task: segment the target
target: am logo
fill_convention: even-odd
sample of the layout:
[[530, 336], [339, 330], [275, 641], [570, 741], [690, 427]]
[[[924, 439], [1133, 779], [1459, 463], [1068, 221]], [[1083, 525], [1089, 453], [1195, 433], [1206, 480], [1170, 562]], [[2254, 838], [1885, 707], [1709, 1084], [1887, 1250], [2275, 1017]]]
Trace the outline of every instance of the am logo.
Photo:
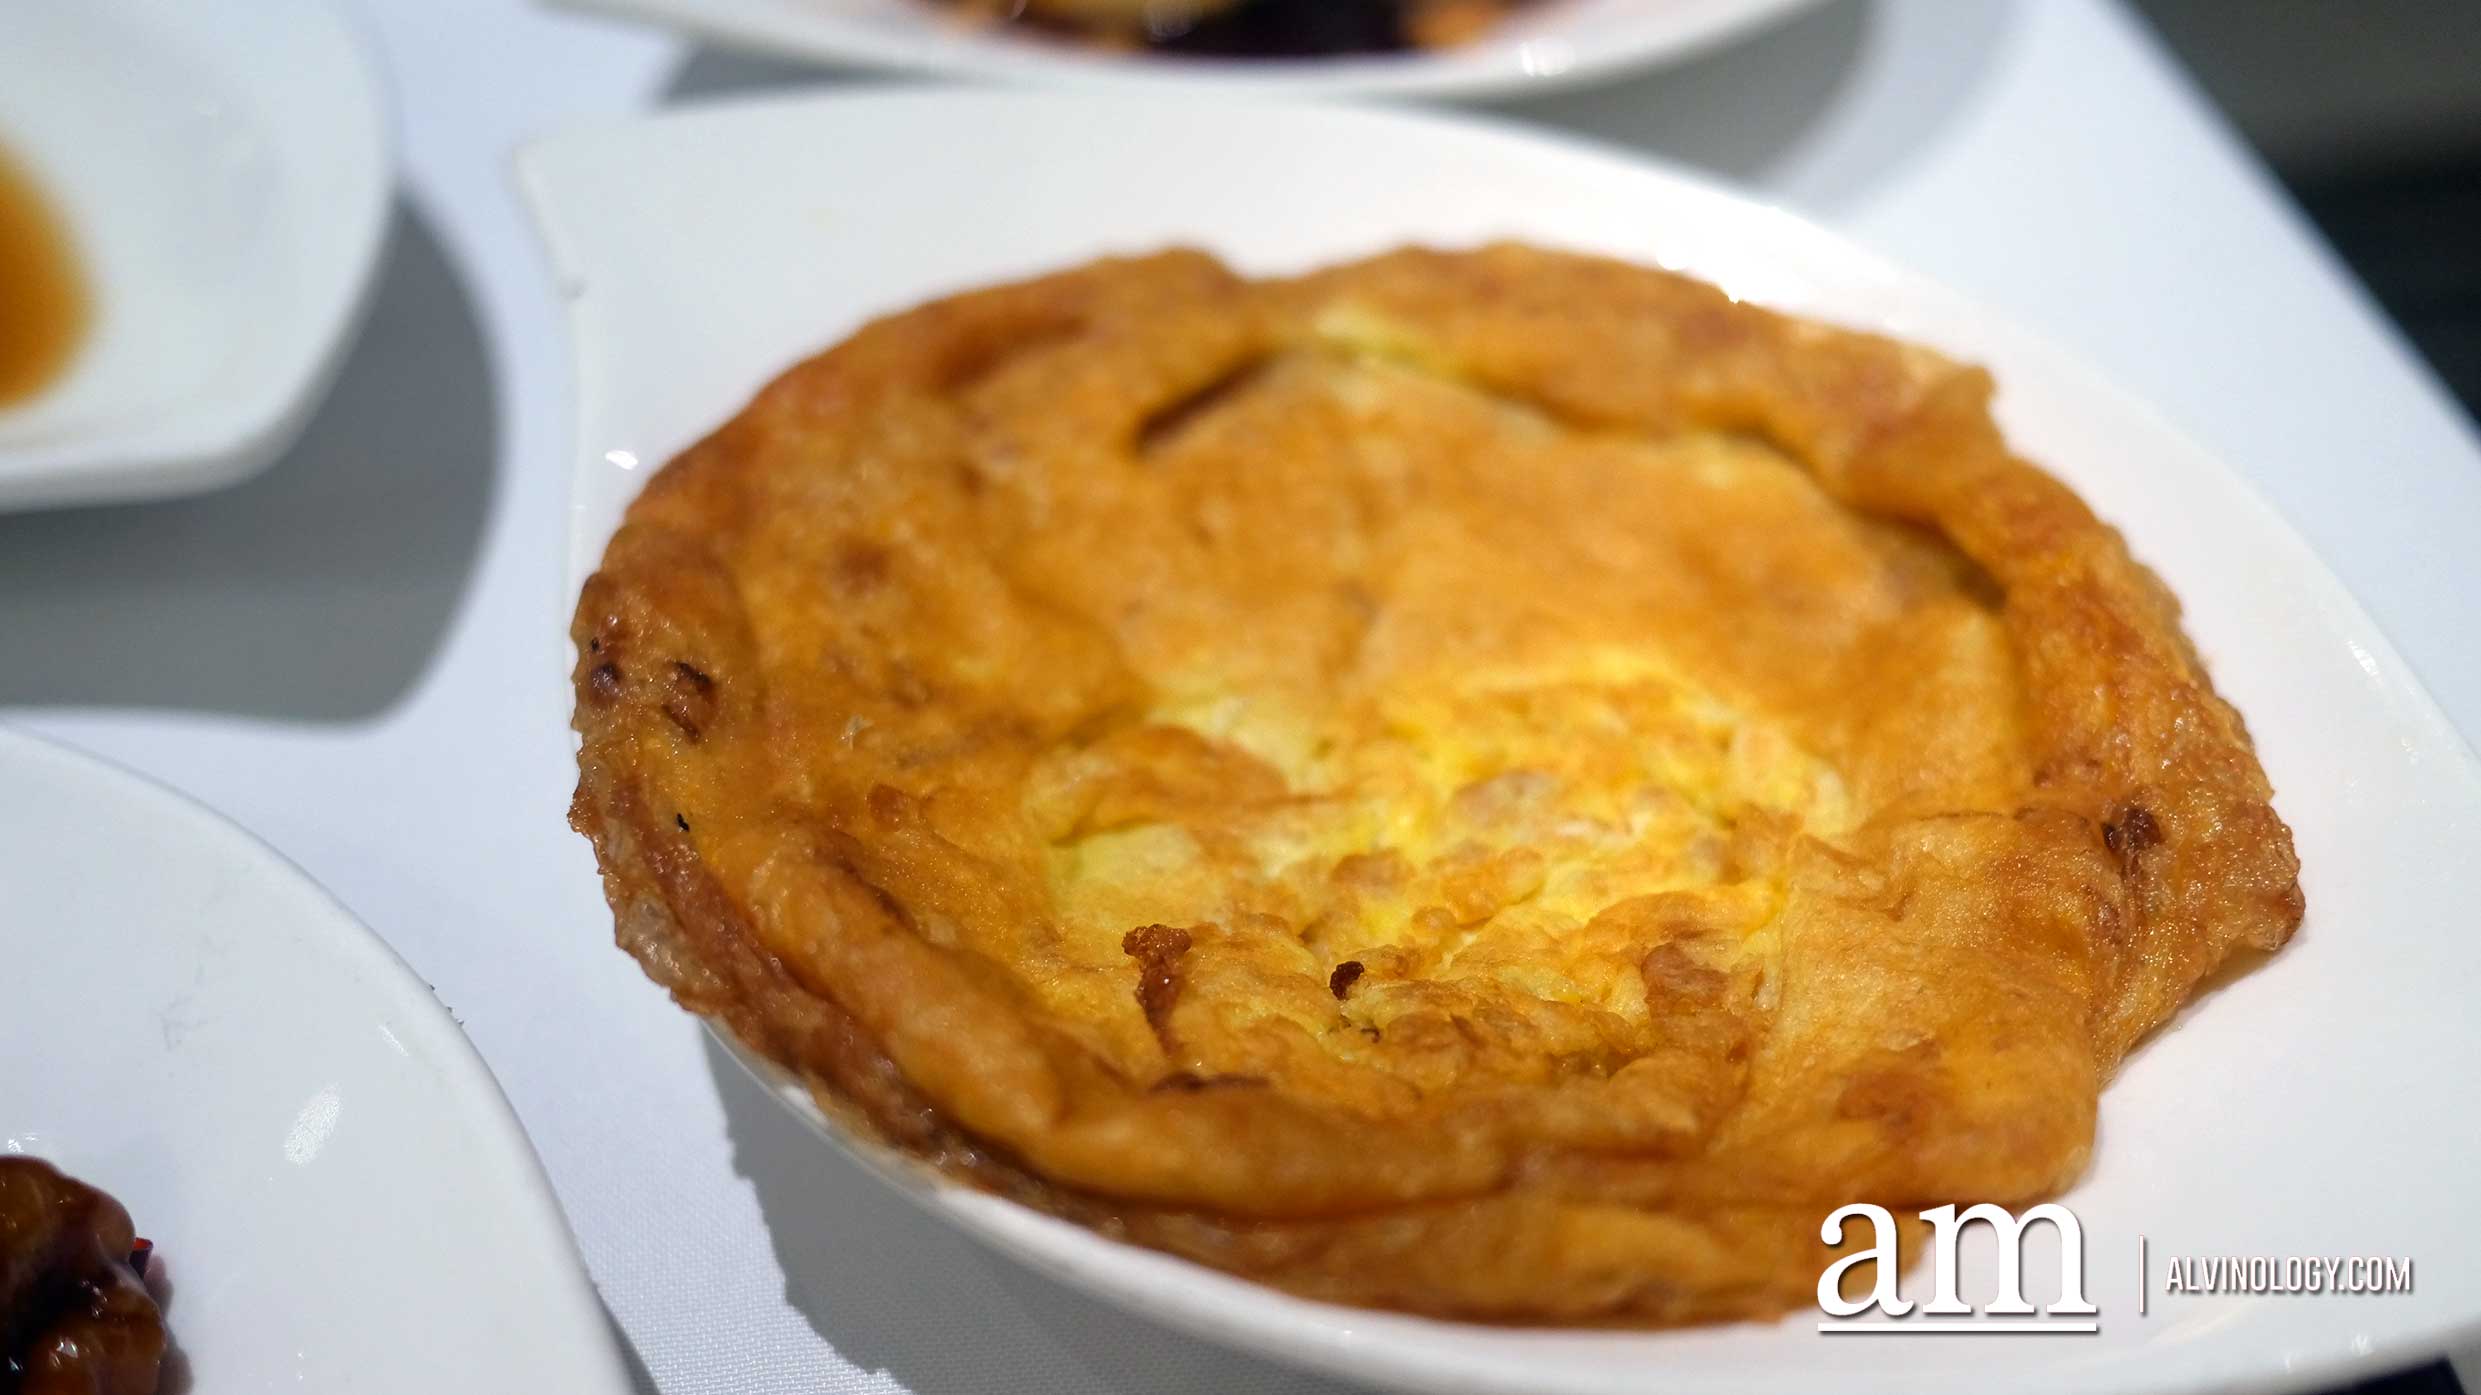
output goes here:
[[[1837, 1208], [1821, 1224], [1820, 1239], [1830, 1246], [1844, 1245], [1847, 1222], [1862, 1218], [1872, 1226], [1871, 1244], [1828, 1265], [1816, 1286], [1819, 1307], [1831, 1320], [1819, 1323], [1819, 1332], [1834, 1334], [2049, 1334], [2098, 1332], [2097, 1309], [2085, 1298], [2082, 1227], [2074, 1213], [2055, 1203], [2036, 1204], [2019, 1215], [1985, 1202], [1960, 1211], [1952, 1203], [1918, 1213], [1932, 1228], [1935, 1296], [1918, 1305], [1898, 1293], [1898, 1228], [1894, 1216], [1883, 1206], [1858, 1202]], [[1998, 1248], [1998, 1294], [1978, 1311], [1959, 1293], [1961, 1236], [1975, 1222], [1986, 1223], [1995, 1232]], [[2025, 1300], [2023, 1289], [2023, 1240], [2029, 1227], [2044, 1221], [2056, 1229], [2060, 1245], [2060, 1298], [2041, 1310]], [[1866, 1298], [1845, 1297], [1845, 1276], [1862, 1264], [1874, 1265]]]

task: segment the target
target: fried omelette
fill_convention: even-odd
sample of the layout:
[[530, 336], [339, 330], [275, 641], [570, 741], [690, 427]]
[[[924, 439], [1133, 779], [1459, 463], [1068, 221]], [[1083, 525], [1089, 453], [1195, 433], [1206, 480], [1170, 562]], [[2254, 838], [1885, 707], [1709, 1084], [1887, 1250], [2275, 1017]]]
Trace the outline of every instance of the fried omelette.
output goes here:
[[1024, 1203], [1303, 1295], [1477, 1319], [1650, 1325], [1769, 1314], [1814, 1300], [1824, 1213], [1845, 1202], [2029, 1201], [2077, 1177], [2114, 1064], [2235, 951], [2279, 948], [2302, 917], [2296, 857], [2238, 714], [2215, 694], [2167, 590], [2064, 485], [2011, 453], [1989, 414], [1990, 378], [1922, 349], [1742, 305], [1704, 282], [1615, 262], [1507, 245], [1466, 253], [1409, 250], [1288, 280], [1246, 280], [1195, 251], [1105, 262], [896, 314], [793, 369], [649, 482], [583, 592], [574, 627], [581, 776], [572, 821], [595, 843], [622, 944], [686, 1006], [802, 1076], [848, 1125]]

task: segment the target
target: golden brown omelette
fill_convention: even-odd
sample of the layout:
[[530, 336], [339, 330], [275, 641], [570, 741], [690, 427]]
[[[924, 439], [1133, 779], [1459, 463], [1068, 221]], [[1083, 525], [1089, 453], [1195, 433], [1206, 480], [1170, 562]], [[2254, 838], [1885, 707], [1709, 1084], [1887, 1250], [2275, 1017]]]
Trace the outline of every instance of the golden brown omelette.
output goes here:
[[1483, 1319], [1656, 1324], [1768, 1313], [1813, 1301], [1824, 1213], [1845, 1202], [2021, 1201], [2063, 1188], [2085, 1164], [2100, 1090], [2119, 1058], [2236, 950], [2280, 947], [2302, 916], [2296, 858], [2238, 714], [2215, 694], [2165, 589], [2063, 484], [2012, 454], [1989, 416], [1990, 379], [1921, 349], [1741, 305], [1705, 283], [1615, 262], [1501, 245], [1473, 253], [1406, 251], [1292, 280], [1246, 280], [1194, 251], [1102, 263], [897, 314], [793, 369], [652, 480], [584, 590], [574, 629], [582, 776], [573, 821], [597, 846], [621, 941], [681, 1002], [805, 1077], [844, 1118], [960, 1177], [1134, 1240], [1311, 1296]]

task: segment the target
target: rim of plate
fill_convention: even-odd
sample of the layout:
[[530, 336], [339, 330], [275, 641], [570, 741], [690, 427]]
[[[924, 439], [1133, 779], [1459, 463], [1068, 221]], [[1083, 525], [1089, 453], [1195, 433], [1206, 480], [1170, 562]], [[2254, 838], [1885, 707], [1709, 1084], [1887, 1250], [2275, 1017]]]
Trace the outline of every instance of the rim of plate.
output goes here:
[[395, 1009], [395, 1035], [454, 1080], [449, 1095], [473, 1129], [471, 1138], [488, 1141], [499, 1155], [487, 1175], [505, 1178], [539, 1228], [528, 1247], [549, 1254], [561, 1288], [545, 1298], [561, 1306], [579, 1352], [591, 1351], [606, 1390], [631, 1388], [608, 1319], [543, 1164], [490, 1067], [426, 982], [390, 945], [297, 863], [251, 832], [180, 790], [105, 757], [0, 723], [0, 770], [19, 763], [49, 766], [66, 778], [112, 787], [118, 800], [142, 808], [218, 858], [283, 886], [283, 894], [305, 908], [301, 924], [317, 926], [325, 943], [360, 971], [360, 982]]
[[927, 11], [916, 26], [883, 24], [772, 0], [547, 0], [556, 7], [615, 16], [672, 29], [747, 51], [931, 77], [952, 77], [1095, 91], [1180, 91], [1196, 95], [1483, 98], [1547, 92], [1591, 85], [1629, 72], [1659, 68], [1707, 54], [1824, 4], [1826, 0], [1665, 0], [1634, 26], [1596, 46], [1578, 47], [1556, 33], [1485, 37], [1455, 49], [1365, 57], [1236, 59], [1103, 54], [1075, 44], [973, 34]]
[[[2481, 789], [2481, 761], [2382, 632], [2296, 530], [2239, 475], [2137, 398], [2064, 349], [1921, 274], [1902, 268], [1818, 224], [1703, 175], [1600, 143], [1462, 113], [1411, 113], [1374, 107], [1216, 103], [1131, 93], [1003, 92], [936, 89], [729, 98], [644, 117], [597, 123], [532, 142], [518, 152], [517, 176], [568, 302], [577, 425], [570, 538], [570, 599], [596, 563], [610, 523], [590, 506], [589, 438], [598, 361], [582, 332], [594, 278], [568, 228], [555, 169], [562, 154], [657, 130], [728, 129], [734, 122], [867, 121], [875, 132], [899, 128], [912, 110], [980, 104], [986, 125], [1098, 107], [1256, 122], [1278, 119], [1320, 124], [1339, 143], [1361, 134], [1453, 141], [1542, 165], [1567, 180], [1623, 184], [1766, 231], [1770, 245], [1796, 262], [1785, 285], [1754, 290], [1748, 298], [1769, 302], [1800, 283], [1800, 267], [1832, 266], [1835, 299], [1868, 307], [1821, 317], [1893, 334], [1923, 333], [1946, 348], [2038, 373], [2056, 396], [2071, 397], [2148, 440], [2244, 523], [2243, 531], [2300, 581], [2320, 624], [2352, 639], [2371, 677], [2393, 675], [2368, 695], [2391, 729], [2416, 731], [2464, 789]], [[1122, 1241], [941, 1178], [907, 1155], [847, 1132], [822, 1110], [799, 1079], [707, 1025], [751, 1075], [831, 1145], [974, 1237], [1039, 1269], [1188, 1332], [1337, 1376], [1417, 1388], [1474, 1392], [1618, 1389], [1605, 1378], [1553, 1379], [1527, 1341], [1574, 1336], [1650, 1339], [1653, 1358], [1664, 1334], [1624, 1329], [1504, 1329], [1511, 1341], [1505, 1358], [1478, 1362], [1470, 1348], [1436, 1349], [1419, 1339], [1425, 1329], [1468, 1334], [1478, 1326], [1353, 1308], [1300, 1298]], [[2466, 1312], [2393, 1337], [2375, 1356], [2319, 1354], [2298, 1363], [2188, 1370], [2123, 1350], [2104, 1368], [2127, 1391], [2284, 1391], [2364, 1378], [2481, 1336], [2481, 1312]], [[1688, 1389], [1724, 1389], [1704, 1371], [1645, 1371]], [[1711, 276], [1692, 236], [1688, 256], [1639, 259]], [[1912, 326], [1969, 326], [1966, 345]], [[2072, 1368], [2060, 1368], [2041, 1385], [2074, 1388]], [[1955, 1384], [1956, 1371], [1926, 1372], [1928, 1385]]]

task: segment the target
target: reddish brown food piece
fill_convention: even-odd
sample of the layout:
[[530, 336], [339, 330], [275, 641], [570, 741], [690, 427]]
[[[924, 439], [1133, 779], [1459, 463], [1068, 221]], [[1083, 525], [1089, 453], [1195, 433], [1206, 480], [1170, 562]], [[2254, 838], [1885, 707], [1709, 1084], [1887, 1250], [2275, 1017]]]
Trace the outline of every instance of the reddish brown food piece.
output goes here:
[[29, 1157], [0, 1158], [0, 1395], [154, 1395], [168, 1338], [160, 1313], [134, 1266], [153, 1247], [135, 1236], [129, 1214], [113, 1198]]
[[1109, 47], [1140, 46], [1165, 53], [1224, 58], [1317, 58], [1452, 47], [1478, 38], [1532, 0], [947, 0], [952, 7], [986, 21], [1012, 20], [1081, 37]]

